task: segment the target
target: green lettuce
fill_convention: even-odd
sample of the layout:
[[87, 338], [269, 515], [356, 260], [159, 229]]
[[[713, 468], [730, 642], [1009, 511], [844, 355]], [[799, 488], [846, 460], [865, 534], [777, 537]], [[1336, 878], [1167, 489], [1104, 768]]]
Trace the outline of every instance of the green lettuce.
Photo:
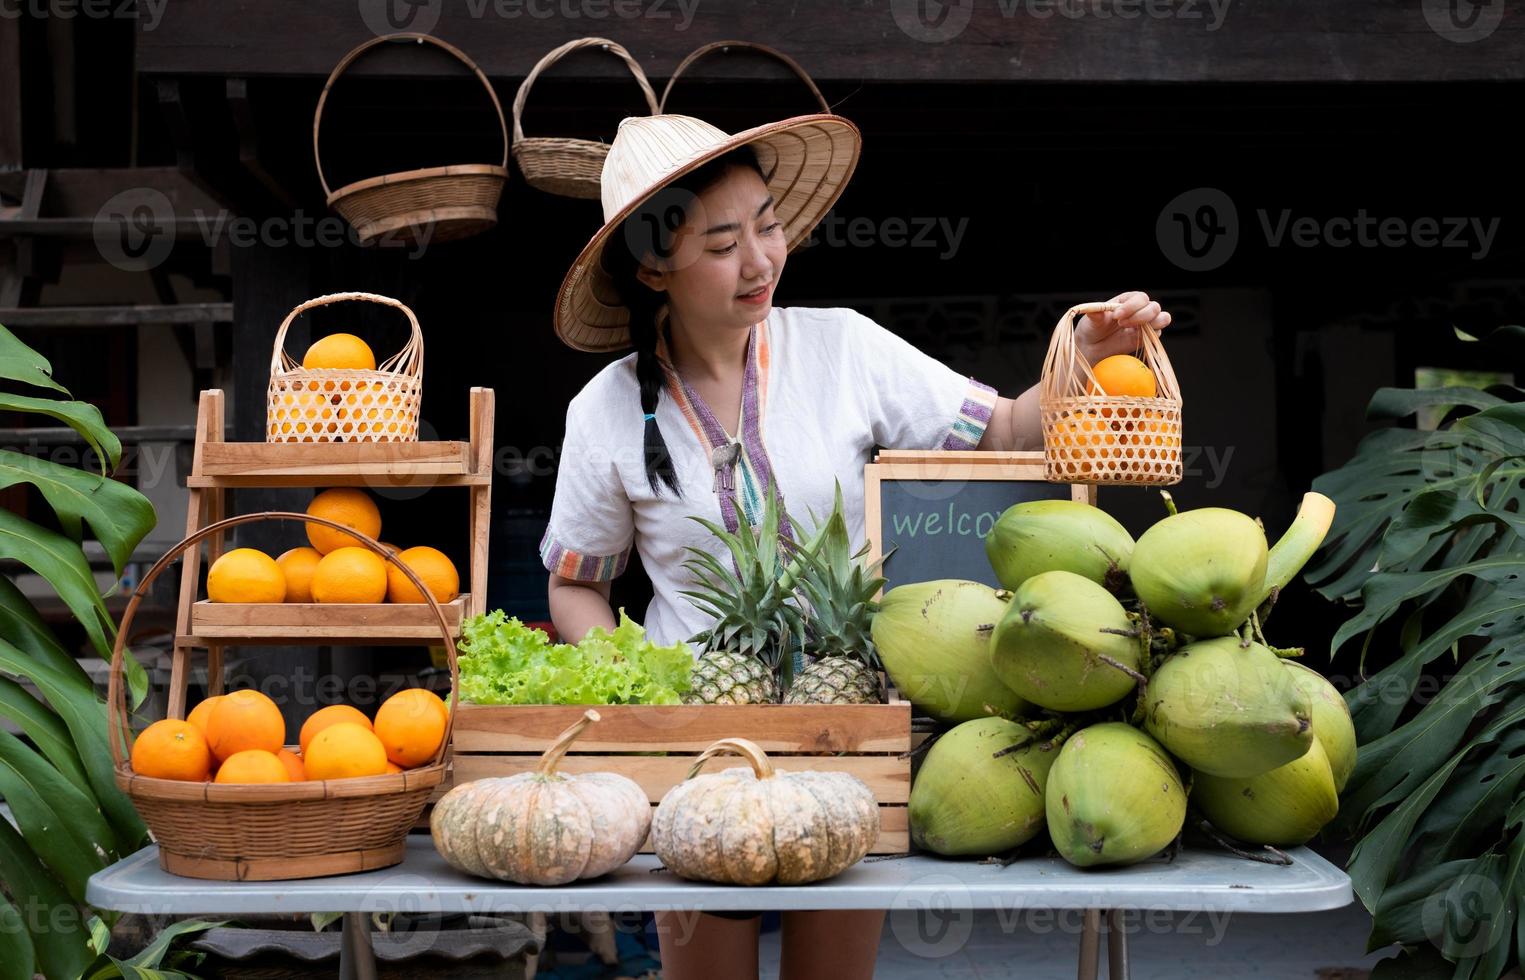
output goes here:
[[676, 704], [690, 690], [693, 654], [683, 642], [662, 648], [646, 639], [645, 629], [620, 610], [620, 623], [612, 632], [600, 627], [592, 628], [579, 644], [551, 643], [545, 631], [530, 627], [500, 610], [468, 618], [462, 625], [463, 638], [459, 648], [460, 698], [474, 704]]

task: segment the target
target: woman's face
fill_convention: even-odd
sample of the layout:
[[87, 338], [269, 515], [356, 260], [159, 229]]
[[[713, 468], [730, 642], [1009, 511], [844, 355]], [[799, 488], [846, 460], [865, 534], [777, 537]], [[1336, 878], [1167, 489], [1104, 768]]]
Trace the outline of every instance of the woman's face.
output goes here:
[[733, 167], [688, 204], [684, 223], [676, 230], [670, 255], [664, 261], [648, 256], [637, 276], [649, 287], [666, 292], [671, 314], [687, 330], [723, 332], [745, 331], [766, 317], [788, 252], [782, 225], [774, 214], [773, 201], [762, 178], [749, 167]]

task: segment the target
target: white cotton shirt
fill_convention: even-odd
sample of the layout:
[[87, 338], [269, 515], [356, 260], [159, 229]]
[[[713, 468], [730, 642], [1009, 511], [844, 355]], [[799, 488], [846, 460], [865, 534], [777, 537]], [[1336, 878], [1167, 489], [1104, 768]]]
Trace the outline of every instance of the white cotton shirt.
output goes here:
[[[996, 400], [994, 389], [952, 370], [858, 312], [845, 308], [776, 308], [750, 332], [741, 431], [728, 435], [700, 399], [669, 366], [664, 345], [657, 348], [667, 379], [655, 412], [682, 490], [681, 500], [662, 484], [660, 496], [650, 488], [644, 465], [644, 423], [633, 353], [603, 368], [569, 404], [552, 512], [539, 552], [547, 570], [577, 581], [604, 581], [623, 573], [631, 547], [637, 548], [655, 594], [642, 621], [652, 641], [664, 645], [687, 639], [711, 626], [710, 619], [679, 592], [694, 587], [687, 548], [700, 548], [732, 564], [721, 541], [689, 517], [694, 514], [731, 530], [760, 521], [765, 487], [775, 483], [789, 513], [807, 534], [832, 511], [836, 480], [842, 487], [846, 520], [855, 552], [864, 542], [864, 469], [875, 447], [912, 450], [974, 449], [983, 435]], [[713, 454], [734, 442], [741, 445], [728, 490], [718, 488]]]

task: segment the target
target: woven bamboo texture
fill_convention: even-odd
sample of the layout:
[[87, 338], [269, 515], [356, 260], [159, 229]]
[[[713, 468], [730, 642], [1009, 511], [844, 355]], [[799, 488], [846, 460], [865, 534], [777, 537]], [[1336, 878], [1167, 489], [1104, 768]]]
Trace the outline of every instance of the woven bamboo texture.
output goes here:
[[1045, 479], [1057, 482], [1094, 484], [1171, 485], [1182, 480], [1182, 401], [1178, 381], [1156, 330], [1141, 329], [1137, 355], [1153, 372], [1157, 385], [1156, 397], [1103, 395], [1088, 360], [1076, 348], [1073, 317], [1115, 309], [1115, 304], [1093, 303], [1073, 306], [1062, 315], [1054, 331], [1041, 374], [1039, 408], [1044, 440]]
[[[375, 294], [350, 292], [317, 297], [298, 305], [283, 321], [274, 340], [267, 396], [267, 443], [412, 442], [418, 441], [422, 394], [423, 342], [421, 328], [415, 314], [399, 300]], [[305, 369], [284, 350], [287, 331], [296, 317], [308, 310], [343, 302], [370, 302], [399, 309], [407, 316], [412, 332], [402, 349], [373, 369]]]
[[656, 112], [667, 113], [667, 103], [675, 83], [694, 63], [716, 52], [728, 53], [733, 49], [754, 51], [785, 65], [806, 85], [822, 112], [832, 113], [831, 107], [812, 78], [796, 60], [781, 51], [767, 45], [756, 42], [737, 40], [720, 40], [705, 44], [686, 55], [669, 78], [664, 89]]
[[[161, 865], [172, 874], [219, 880], [278, 880], [320, 876], [386, 867], [401, 862], [406, 834], [420, 816], [433, 789], [444, 782], [457, 704], [458, 671], [455, 642], [441, 608], [417, 574], [373, 539], [334, 521], [292, 512], [263, 512], [228, 518], [209, 524], [177, 543], [149, 569], [128, 600], [114, 647], [108, 689], [108, 732], [117, 785], [129, 796], [159, 845]], [[450, 711], [444, 738], [432, 762], [405, 772], [352, 779], [250, 785], [189, 782], [140, 776], [132, 771], [126, 744], [127, 708], [122, 662], [131, 623], [143, 599], [158, 576], [184, 552], [240, 524], [270, 520], [314, 523], [347, 532], [402, 572], [424, 596], [438, 620], [451, 676]], [[187, 677], [182, 673], [170, 703], [184, 706]], [[181, 718], [183, 709], [170, 713]]]
[[[461, 50], [444, 41], [426, 34], [404, 32], [374, 38], [355, 47], [334, 67], [319, 97], [313, 123], [313, 148], [315, 164], [327, 202], [353, 226], [363, 244], [383, 239], [401, 244], [424, 241], [441, 242], [467, 237], [495, 226], [503, 185], [508, 177], [509, 136], [502, 108], [493, 86], [477, 64]], [[372, 177], [331, 190], [323, 169], [319, 141], [323, 111], [334, 83], [361, 54], [380, 44], [407, 40], [429, 44], [444, 50], [471, 69], [489, 95], [502, 132], [503, 154], [500, 164], [460, 164], [411, 170]]]
[[557, 195], [582, 199], [599, 199], [602, 168], [608, 152], [608, 144], [596, 141], [564, 137], [526, 137], [522, 125], [522, 114], [534, 83], [542, 72], [573, 51], [596, 47], [615, 55], [628, 67], [640, 89], [651, 114], [659, 112], [656, 96], [639, 64], [623, 46], [602, 37], [583, 37], [563, 44], [544, 55], [529, 72], [517, 91], [512, 107], [513, 134], [512, 155], [527, 183], [534, 188]]

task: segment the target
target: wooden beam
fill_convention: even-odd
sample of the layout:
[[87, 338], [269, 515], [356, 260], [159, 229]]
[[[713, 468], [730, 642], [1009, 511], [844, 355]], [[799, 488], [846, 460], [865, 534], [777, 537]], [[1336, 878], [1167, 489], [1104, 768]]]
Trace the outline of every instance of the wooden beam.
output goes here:
[[213, 323], [231, 323], [233, 319], [233, 304], [229, 302], [215, 303], [190, 303], [173, 305], [77, 306], [0, 308], [0, 324], [10, 327], [100, 327]]
[[[543, 53], [562, 42], [596, 32], [624, 43], [653, 79], [663, 79], [687, 52], [709, 39], [732, 37], [764, 42], [793, 55], [817, 80], [903, 82], [1375, 82], [1525, 79], [1525, 21], [1502, 17], [1503, 4], [1477, 5], [1475, 23], [1442, 22], [1446, 4], [1399, 4], [1384, 0], [1280, 0], [1276, 4], [1217, 0], [961, 0], [936, 6], [921, 0], [810, 0], [496, 0], [436, 0], [416, 6], [413, 23], [390, 27], [377, 16], [375, 30], [421, 29], [464, 47], [490, 77], [522, 78]], [[138, 34], [138, 66], [146, 74], [325, 77], [343, 54], [373, 34], [365, 12], [383, 10], [387, 0], [325, 5], [296, 0], [180, 0], [166, 7], [156, 29]], [[401, 45], [368, 53], [350, 70], [357, 75], [461, 75], [462, 66]], [[719, 57], [696, 64], [692, 78], [786, 77], [781, 68], [757, 57]], [[568, 59], [553, 70], [568, 77], [617, 78], [627, 71], [615, 59], [590, 55]], [[582, 15], [534, 16], [532, 10], [567, 6]], [[917, 17], [926, 8], [941, 10], [938, 24]]]

